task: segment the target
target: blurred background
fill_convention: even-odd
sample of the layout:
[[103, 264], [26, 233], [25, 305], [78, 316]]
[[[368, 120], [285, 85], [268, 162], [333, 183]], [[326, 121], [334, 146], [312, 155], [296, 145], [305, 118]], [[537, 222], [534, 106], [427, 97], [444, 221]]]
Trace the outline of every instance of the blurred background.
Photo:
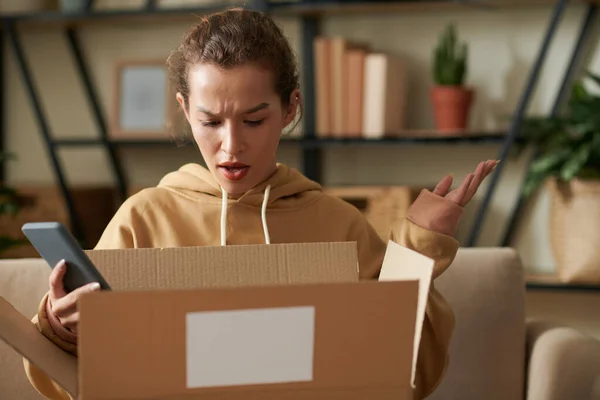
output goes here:
[[[457, 237], [463, 246], [510, 246], [517, 249], [529, 274], [530, 313], [560, 315], [600, 337], [600, 321], [591, 311], [600, 309], [600, 252], [596, 249], [600, 234], [600, 196], [594, 173], [600, 169], [600, 123], [591, 110], [599, 110], [598, 92], [592, 78], [584, 81], [586, 71], [600, 75], [597, 6], [583, 1], [320, 1], [112, 0], [2, 0], [2, 125], [0, 150], [4, 203], [0, 229], [6, 244], [18, 244], [0, 253], [2, 258], [35, 256], [31, 248], [18, 242], [22, 223], [28, 220], [64, 220], [91, 248], [122, 199], [144, 187], [155, 185], [163, 175], [188, 162], [203, 162], [179, 117], [165, 78], [164, 62], [185, 31], [204, 13], [238, 5], [269, 11], [290, 40], [299, 59], [306, 110], [304, 120], [282, 140], [279, 159], [361, 207], [381, 230], [405, 211], [420, 188], [431, 187], [449, 172], [459, 181], [483, 159], [503, 159], [495, 177], [489, 177], [467, 209]], [[572, 89], [581, 81], [585, 91], [580, 97], [578, 121], [555, 121], [549, 118], [555, 111], [568, 109]], [[586, 143], [555, 139], [574, 126], [586, 125]], [[529, 119], [535, 117], [553, 126], [552, 135]], [[533, 140], [540, 136], [553, 143], [552, 147]], [[591, 175], [590, 188], [578, 181]], [[525, 127], [534, 126], [532, 136], [525, 135]]]

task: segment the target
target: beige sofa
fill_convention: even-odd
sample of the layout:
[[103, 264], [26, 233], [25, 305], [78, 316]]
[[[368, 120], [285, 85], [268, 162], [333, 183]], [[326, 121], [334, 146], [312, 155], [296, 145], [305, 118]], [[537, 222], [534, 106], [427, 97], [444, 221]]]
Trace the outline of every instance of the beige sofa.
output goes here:
[[[522, 266], [516, 253], [509, 249], [487, 248], [461, 249], [451, 268], [436, 280], [436, 285], [450, 302], [456, 312], [457, 324], [451, 347], [451, 363], [444, 380], [430, 399], [438, 400], [511, 400], [516, 399], [539, 400], [577, 400], [600, 399], [600, 342], [569, 328], [538, 321], [525, 321], [525, 295]], [[46, 291], [50, 269], [42, 260], [0, 260], [0, 295], [12, 303], [23, 313], [29, 316], [36, 312], [38, 301]], [[0, 400], [32, 400], [41, 398], [30, 386], [24, 375], [21, 358], [0, 340]]]

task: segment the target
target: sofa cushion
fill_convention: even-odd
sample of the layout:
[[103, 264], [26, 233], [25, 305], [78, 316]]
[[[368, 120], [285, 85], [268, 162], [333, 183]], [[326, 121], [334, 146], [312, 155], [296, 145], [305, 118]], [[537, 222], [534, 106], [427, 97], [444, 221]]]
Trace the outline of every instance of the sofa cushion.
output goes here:
[[515, 251], [508, 248], [461, 248], [452, 264], [435, 282], [436, 287], [450, 304], [456, 314], [456, 326], [450, 347], [450, 363], [443, 381], [437, 389], [428, 399], [437, 400], [522, 399], [524, 392], [525, 370], [525, 288], [522, 264]]
[[[41, 259], [9, 259], [0, 261], [0, 296], [7, 300], [19, 311], [28, 317], [33, 317], [37, 311], [40, 300], [48, 290], [48, 281], [51, 270], [47, 264]], [[22, 357], [5, 343], [0, 340], [0, 399], [39, 400], [44, 398], [35, 391], [26, 377], [23, 366]]]

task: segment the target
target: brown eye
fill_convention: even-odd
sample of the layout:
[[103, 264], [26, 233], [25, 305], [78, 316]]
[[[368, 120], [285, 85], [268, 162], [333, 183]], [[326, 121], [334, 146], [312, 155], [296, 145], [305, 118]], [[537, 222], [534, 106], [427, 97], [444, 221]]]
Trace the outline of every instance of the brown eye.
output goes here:
[[253, 120], [255, 121], [249, 120], [248, 120], [244, 122], [250, 126], [257, 126], [261, 125], [264, 120], [265, 119], [262, 119], [258, 120]]

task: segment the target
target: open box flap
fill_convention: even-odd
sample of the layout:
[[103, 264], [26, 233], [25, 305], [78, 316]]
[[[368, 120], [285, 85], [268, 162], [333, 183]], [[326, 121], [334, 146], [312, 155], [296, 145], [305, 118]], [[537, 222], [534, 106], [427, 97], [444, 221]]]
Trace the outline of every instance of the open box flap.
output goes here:
[[195, 289], [211, 287], [219, 288], [258, 285], [332, 282], [354, 282], [358, 280], [358, 258], [356, 242], [321, 242], [309, 243], [206, 246], [171, 248], [103, 249], [85, 251], [92, 261], [114, 290]]
[[434, 260], [408, 248], [402, 246], [390, 240], [386, 252], [379, 278], [380, 281], [394, 281], [417, 280], [419, 284], [418, 304], [415, 324], [415, 330], [413, 354], [413, 361], [411, 383], [415, 388], [416, 367], [422, 330], [434, 265]]
[[6, 300], [0, 297], [0, 338], [20, 354], [47, 374], [73, 396], [77, 395], [77, 358], [63, 351], [40, 333], [35, 325]]

